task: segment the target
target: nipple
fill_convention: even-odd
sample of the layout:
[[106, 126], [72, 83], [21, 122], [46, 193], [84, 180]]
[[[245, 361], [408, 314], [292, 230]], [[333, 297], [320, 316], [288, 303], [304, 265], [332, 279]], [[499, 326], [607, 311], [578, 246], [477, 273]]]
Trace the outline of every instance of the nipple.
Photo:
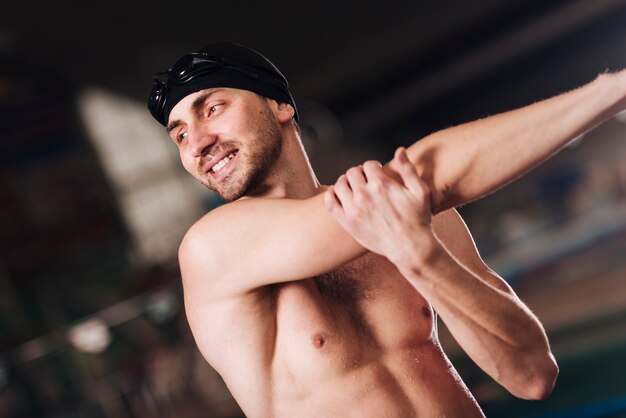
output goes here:
[[322, 348], [325, 343], [325, 339], [323, 335], [318, 333], [316, 333], [313, 338], [313, 345], [317, 348]]
[[431, 315], [431, 311], [429, 307], [425, 306], [423, 307], [422, 308], [422, 312], [425, 317], [429, 318]]

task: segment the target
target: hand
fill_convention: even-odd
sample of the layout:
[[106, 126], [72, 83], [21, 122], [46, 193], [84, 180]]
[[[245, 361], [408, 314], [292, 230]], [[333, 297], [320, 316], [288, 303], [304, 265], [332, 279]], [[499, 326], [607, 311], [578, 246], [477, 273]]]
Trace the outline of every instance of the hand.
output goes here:
[[395, 263], [407, 256], [416, 256], [408, 253], [420, 247], [419, 240], [424, 239], [426, 233], [432, 237], [430, 191], [427, 185], [418, 175], [414, 166], [409, 160], [405, 148], [399, 148], [394, 155], [403, 184], [386, 174], [379, 162], [367, 161], [361, 166], [351, 168], [343, 175], [325, 193], [325, 203], [330, 213], [353, 238], [370, 251], [383, 255]]

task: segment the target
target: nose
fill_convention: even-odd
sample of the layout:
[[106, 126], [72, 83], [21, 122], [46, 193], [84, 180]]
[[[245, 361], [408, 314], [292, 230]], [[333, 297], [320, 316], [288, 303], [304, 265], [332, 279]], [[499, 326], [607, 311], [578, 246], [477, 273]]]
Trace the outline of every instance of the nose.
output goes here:
[[212, 145], [216, 142], [217, 136], [209, 131], [205, 127], [201, 126], [190, 126], [187, 132], [188, 136], [189, 149], [191, 153], [194, 157], [199, 157], [203, 156], [208, 153]]

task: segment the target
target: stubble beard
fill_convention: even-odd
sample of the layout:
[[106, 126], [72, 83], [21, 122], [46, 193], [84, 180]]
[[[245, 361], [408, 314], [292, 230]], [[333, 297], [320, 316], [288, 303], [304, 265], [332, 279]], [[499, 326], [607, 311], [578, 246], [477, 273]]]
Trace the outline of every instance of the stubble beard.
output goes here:
[[[218, 194], [223, 200], [230, 202], [249, 195], [253, 195], [263, 188], [265, 180], [274, 168], [281, 154], [282, 148], [282, 139], [279, 125], [268, 107], [264, 107], [258, 122], [258, 136], [248, 139], [249, 145], [245, 149], [239, 148], [237, 155], [240, 165], [234, 173], [225, 177], [218, 183], [214, 182], [209, 179], [201, 181], [204, 186]], [[236, 145], [236, 142], [225, 142], [226, 147], [230, 144]]]

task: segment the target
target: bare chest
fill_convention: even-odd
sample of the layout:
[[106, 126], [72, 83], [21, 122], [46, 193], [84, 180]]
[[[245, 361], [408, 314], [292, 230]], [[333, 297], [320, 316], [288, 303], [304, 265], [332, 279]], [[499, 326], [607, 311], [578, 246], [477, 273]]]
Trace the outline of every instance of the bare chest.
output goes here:
[[[276, 357], [290, 366], [308, 364], [312, 370], [323, 371], [327, 368], [331, 370], [342, 370], [352, 366], [357, 366], [388, 352], [420, 343], [432, 337], [434, 321], [432, 310], [427, 302], [386, 259], [370, 254], [327, 274], [315, 278], [280, 285], [275, 289], [276, 339], [275, 343]], [[307, 356], [306, 364], [301, 360]]]

